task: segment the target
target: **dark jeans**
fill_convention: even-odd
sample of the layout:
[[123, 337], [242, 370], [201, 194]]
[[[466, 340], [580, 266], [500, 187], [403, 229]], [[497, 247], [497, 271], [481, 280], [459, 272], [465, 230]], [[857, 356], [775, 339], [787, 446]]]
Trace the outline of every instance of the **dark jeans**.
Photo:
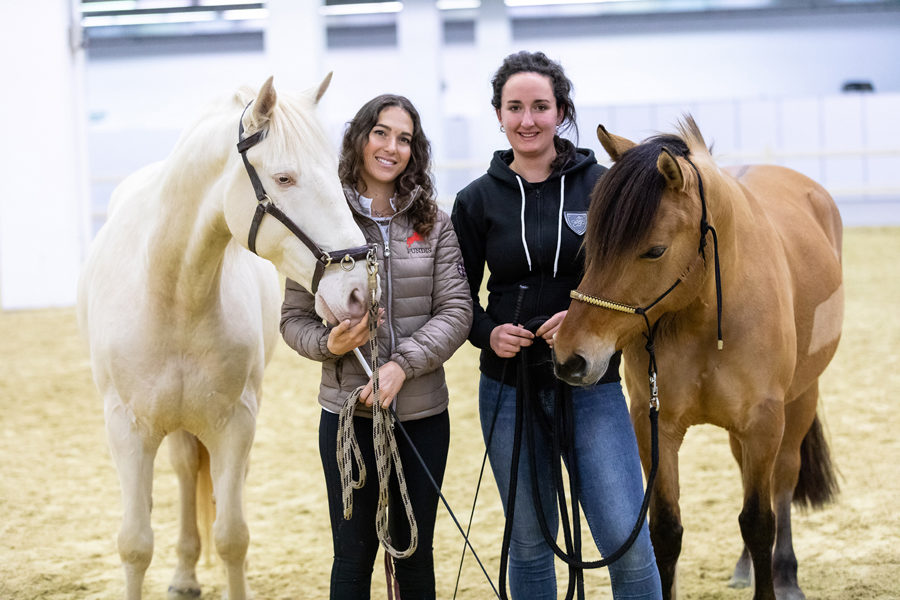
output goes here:
[[[353, 418], [355, 432], [367, 470], [366, 482], [362, 489], [353, 491], [353, 512], [350, 520], [344, 520], [340, 478], [336, 455], [338, 415], [323, 410], [320, 417], [319, 436], [320, 454], [325, 475], [333, 540], [334, 558], [331, 575], [331, 600], [369, 600], [373, 566], [379, 546], [375, 525], [378, 497], [378, 482], [372, 435], [372, 420], [364, 417]], [[435, 598], [433, 555], [433, 537], [438, 498], [438, 494], [399, 427], [395, 427], [395, 435], [418, 531], [418, 548], [409, 558], [393, 561], [402, 600], [430, 600]], [[418, 420], [406, 421], [402, 424], [438, 485], [442, 482], [449, 448], [450, 428], [448, 411]], [[392, 546], [402, 551], [409, 546], [409, 530], [396, 476], [392, 469], [390, 482], [389, 529]], [[354, 467], [354, 479], [358, 476]]]

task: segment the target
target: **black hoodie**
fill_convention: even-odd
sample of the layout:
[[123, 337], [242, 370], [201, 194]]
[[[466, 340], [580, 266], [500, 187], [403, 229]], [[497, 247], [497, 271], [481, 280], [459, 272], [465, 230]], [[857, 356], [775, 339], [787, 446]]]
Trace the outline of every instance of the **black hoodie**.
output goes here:
[[[497, 380], [501, 379], [504, 361], [490, 348], [490, 334], [497, 325], [512, 322], [520, 283], [528, 286], [517, 322], [523, 324], [538, 316], [548, 317], [569, 307], [569, 292], [577, 287], [583, 274], [584, 259], [582, 245], [591, 191], [598, 178], [607, 170], [597, 162], [591, 149], [575, 148], [566, 141], [570, 156], [561, 169], [557, 169], [544, 182], [528, 183], [508, 167], [514, 158], [512, 150], [495, 152], [487, 173], [475, 180], [457, 194], [452, 213], [452, 220], [458, 236], [474, 306], [474, 321], [469, 337], [470, 343], [481, 349], [480, 370], [486, 375]], [[537, 343], [530, 353], [537, 365], [535, 374], [542, 383], [550, 382], [553, 374], [547, 344]], [[618, 381], [619, 353], [612, 360], [601, 382]], [[486, 310], [478, 299], [486, 264], [490, 274], [487, 282], [488, 300]], [[518, 361], [509, 361], [504, 382], [515, 386]]]

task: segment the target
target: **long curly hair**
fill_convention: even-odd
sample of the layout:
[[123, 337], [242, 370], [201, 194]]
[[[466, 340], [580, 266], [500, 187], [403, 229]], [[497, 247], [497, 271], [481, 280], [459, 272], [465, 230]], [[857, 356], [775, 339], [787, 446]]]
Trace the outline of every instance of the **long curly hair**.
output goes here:
[[[575, 107], [571, 97], [573, 85], [560, 64], [550, 59], [542, 52], [521, 51], [507, 56], [491, 80], [493, 92], [491, 103], [495, 110], [500, 110], [503, 89], [509, 78], [518, 73], [535, 73], [549, 77], [557, 108], [563, 112], [563, 120], [559, 127], [560, 133], [573, 129], [575, 144], [579, 141]], [[565, 164], [574, 152], [574, 145], [568, 143], [556, 134], [553, 141], [558, 155], [551, 165], [551, 170], [558, 170]]]
[[[426, 238], [432, 230], [437, 217], [437, 207], [431, 167], [431, 145], [422, 128], [419, 114], [409, 99], [401, 95], [385, 94], [376, 97], [364, 104], [347, 126], [343, 138], [339, 164], [339, 177], [343, 185], [356, 188], [360, 185], [364, 186], [361, 171], [363, 167], [363, 151], [371, 131], [378, 122], [378, 117], [385, 108], [397, 106], [409, 114], [413, 125], [410, 159], [408, 165], [395, 182], [395, 201], [399, 210], [411, 202], [406, 211], [415, 231]], [[412, 194], [418, 187], [418, 193]]]

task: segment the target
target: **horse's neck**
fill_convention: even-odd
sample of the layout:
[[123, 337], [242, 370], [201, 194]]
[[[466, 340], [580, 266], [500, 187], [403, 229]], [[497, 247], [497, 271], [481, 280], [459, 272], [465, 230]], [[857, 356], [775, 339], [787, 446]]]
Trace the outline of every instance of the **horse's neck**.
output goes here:
[[207, 306], [217, 302], [226, 249], [232, 239], [225, 223], [221, 191], [223, 172], [229, 164], [228, 153], [234, 146], [223, 140], [220, 144], [205, 143], [203, 150], [191, 148], [187, 139], [178, 146], [166, 163], [167, 172], [161, 184], [148, 244], [150, 279], [157, 286], [157, 296], [164, 302], [183, 307], [188, 310], [202, 310]]
[[155, 228], [155, 235], [148, 245], [150, 256], [149, 266], [150, 278], [166, 301], [189, 308], [203, 309], [204, 305], [216, 302], [226, 249], [231, 238], [222, 224], [224, 220], [220, 213], [205, 204], [195, 211], [169, 209], [161, 213]]

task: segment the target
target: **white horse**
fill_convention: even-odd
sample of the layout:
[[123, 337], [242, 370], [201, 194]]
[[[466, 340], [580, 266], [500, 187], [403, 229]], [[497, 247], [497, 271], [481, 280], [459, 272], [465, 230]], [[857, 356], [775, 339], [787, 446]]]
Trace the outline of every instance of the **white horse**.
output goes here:
[[[322, 249], [358, 248], [366, 243], [348, 208], [337, 175], [337, 158], [313, 112], [330, 81], [330, 73], [318, 88], [300, 94], [276, 96], [270, 77], [257, 95], [245, 88], [214, 108], [184, 132], [169, 158], [129, 175], [114, 192], [108, 219], [92, 244], [79, 281], [78, 318], [89, 343], [94, 380], [103, 397], [108, 440], [121, 484], [124, 515], [117, 544], [125, 572], [125, 598], [140, 599], [144, 575], [153, 554], [153, 535], [150, 522], [153, 463], [160, 443], [167, 434], [181, 492], [181, 518], [176, 569], [168, 592], [175, 597], [197, 597], [201, 590], [194, 571], [201, 547], [196, 508], [211, 504], [202, 497], [204, 476], [211, 477], [215, 500], [214, 544], [227, 572], [228, 598], [242, 600], [248, 595], [244, 567], [250, 536], [243, 512], [242, 494], [261, 396], [262, 373], [278, 337], [280, 286], [271, 262], [285, 275], [316, 291], [318, 312], [331, 318], [359, 320], [364, 314], [367, 282], [364, 264], [351, 269], [351, 260], [325, 268], [318, 248], [315, 256], [291, 228], [300, 229]], [[246, 168], [237, 149], [239, 128], [252, 147], [245, 147]], [[258, 203], [254, 198], [253, 176], [266, 196]], [[266, 205], [281, 216], [264, 218]]]

